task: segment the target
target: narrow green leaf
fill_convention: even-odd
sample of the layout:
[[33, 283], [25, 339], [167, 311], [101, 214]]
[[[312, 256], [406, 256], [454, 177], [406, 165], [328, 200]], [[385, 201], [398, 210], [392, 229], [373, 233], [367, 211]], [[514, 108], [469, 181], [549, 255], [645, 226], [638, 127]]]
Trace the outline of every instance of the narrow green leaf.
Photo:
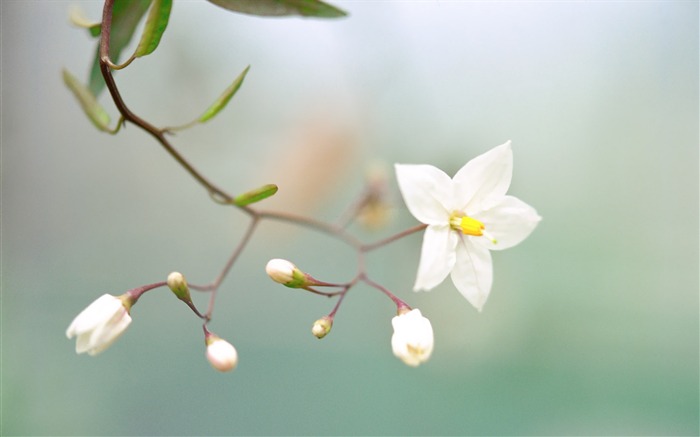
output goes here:
[[204, 113], [199, 117], [198, 122], [204, 123], [213, 117], [224, 108], [241, 86], [246, 75], [250, 68], [248, 65], [234, 81]]
[[236, 12], [261, 16], [277, 16], [298, 15], [310, 17], [327, 18], [332, 18], [345, 17], [347, 13], [336, 7], [318, 0], [207, 0], [212, 3], [223, 8]]
[[273, 184], [268, 184], [240, 195], [234, 197], [233, 203], [238, 206], [246, 206], [250, 204], [258, 202], [274, 195], [278, 191], [278, 187]]
[[147, 18], [141, 39], [137, 48], [133, 55], [138, 58], [150, 54], [156, 49], [167, 26], [172, 6], [172, 0], [153, 0], [149, 14]]
[[[129, 44], [138, 24], [149, 7], [151, 0], [118, 0], [114, 1], [109, 55], [112, 62], [118, 63], [119, 57], [123, 49]], [[90, 74], [89, 83], [89, 89], [95, 96], [99, 96], [105, 85], [99, 66], [99, 48], [98, 46], [94, 59]]]
[[85, 86], [81, 83], [67, 70], [63, 69], [63, 78], [64, 82], [78, 100], [83, 110], [93, 124], [100, 130], [108, 132], [113, 132], [109, 127], [110, 121], [110, 117], [101, 105], [97, 101], [93, 93]]
[[97, 22], [96, 23], [91, 21], [85, 16], [83, 11], [77, 6], [73, 6], [69, 13], [69, 19], [72, 24], [78, 27], [87, 29], [92, 37], [96, 37], [100, 35], [101, 27], [101, 23]]

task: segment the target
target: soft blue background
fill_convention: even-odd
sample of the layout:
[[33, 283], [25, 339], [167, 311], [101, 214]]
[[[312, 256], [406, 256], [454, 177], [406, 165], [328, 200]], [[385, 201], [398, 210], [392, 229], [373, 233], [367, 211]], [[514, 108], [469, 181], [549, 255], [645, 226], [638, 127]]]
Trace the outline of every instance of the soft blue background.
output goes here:
[[[371, 275], [433, 320], [436, 346], [432, 359], [419, 369], [408, 368], [392, 356], [390, 347], [392, 303], [371, 289], [360, 286], [348, 295], [329, 337], [319, 342], [308, 333], [312, 322], [330, 310], [332, 302], [274, 285], [262, 270], [270, 257], [288, 257], [313, 274], [331, 280], [348, 280], [355, 269], [353, 253], [331, 239], [285, 225], [265, 223], [222, 288], [211, 329], [237, 345], [240, 366], [231, 374], [214, 373], [205, 359], [199, 322], [164, 289], [145, 296], [133, 310], [134, 324], [110, 350], [95, 358], [77, 355], [64, 333], [73, 316], [96, 297], [164, 279], [168, 272], [179, 269], [193, 282], [207, 282], [215, 276], [245, 228], [246, 216], [213, 204], [202, 189], [148, 136], [131, 125], [114, 138], [94, 130], [60, 80], [63, 66], [85, 79], [95, 42], [67, 22], [70, 2], [2, 1], [2, 435], [423, 434], [615, 434], [698, 435], [698, 2], [423, 2], [337, 1], [351, 16], [343, 20], [265, 19], [229, 13], [207, 3], [178, 0], [159, 50], [116, 75], [126, 101], [137, 112], [160, 126], [183, 123], [198, 115], [247, 64], [253, 65], [245, 84], [228, 109], [210, 123], [177, 135], [175, 145], [203, 172], [232, 193], [275, 181], [281, 192], [269, 205], [332, 220], [354, 198], [369, 162], [386, 166], [392, 194], [397, 197], [392, 162], [430, 163], [452, 173], [471, 158], [511, 138], [516, 167], [511, 192], [536, 207], [544, 219], [529, 240], [514, 249], [494, 254], [495, 280], [491, 297], [481, 315], [471, 308], [448, 281], [430, 293], [412, 293], [421, 238], [414, 235], [370, 256]], [[367, 242], [416, 223], [404, 208], [397, 209], [390, 227], [373, 234], [354, 229]], [[100, 3], [78, 2], [89, 17], [100, 17]]]

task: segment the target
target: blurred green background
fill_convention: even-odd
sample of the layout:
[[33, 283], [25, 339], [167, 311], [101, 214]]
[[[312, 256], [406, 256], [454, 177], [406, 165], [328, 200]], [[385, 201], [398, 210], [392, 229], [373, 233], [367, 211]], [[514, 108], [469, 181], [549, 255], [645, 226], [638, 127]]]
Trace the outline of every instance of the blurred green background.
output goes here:
[[[400, 206], [391, 165], [395, 162], [433, 164], [452, 174], [472, 157], [512, 139], [516, 164], [511, 192], [537, 208], [544, 220], [530, 238], [517, 248], [494, 254], [495, 285], [483, 313], [477, 313], [448, 281], [429, 293], [412, 293], [421, 239], [416, 235], [371, 254], [371, 276], [422, 311], [434, 323], [436, 347], [431, 361], [417, 369], [406, 367], [390, 353], [392, 302], [365, 286], [352, 290], [338, 314], [332, 334], [320, 342], [309, 333], [312, 322], [329, 311], [333, 302], [275, 285], [263, 274], [266, 260], [287, 257], [314, 275], [329, 280], [349, 280], [355, 269], [354, 255], [332, 239], [285, 225], [265, 222], [221, 290], [211, 329], [237, 346], [241, 363], [232, 374], [218, 374], [206, 362], [200, 325], [187, 308], [162, 289], [146, 295], [133, 310], [134, 324], [113, 347], [98, 357], [77, 356], [64, 331], [74, 316], [96, 297], [164, 279], [171, 270], [180, 270], [195, 284], [213, 280], [245, 228], [247, 217], [218, 205], [148, 136], [131, 125], [114, 137], [95, 131], [61, 81], [64, 66], [85, 81], [96, 43], [66, 20], [71, 4], [79, 4], [89, 17], [100, 17], [100, 2], [2, 1], [2, 435], [450, 434], [577, 435], [698, 435], [698, 307], [698, 2], [483, 2], [335, 1], [351, 15], [343, 20], [269, 19], [233, 14], [208, 3], [177, 0], [159, 50], [116, 74], [126, 102], [139, 114], [159, 125], [177, 125], [198, 116], [247, 64], [253, 65], [245, 83], [226, 111], [207, 124], [180, 134], [172, 141], [203, 173], [232, 193], [275, 181], [281, 192], [268, 205], [331, 220], [360, 192], [368, 165], [385, 165], [392, 194]], [[388, 235], [416, 222], [399, 206], [390, 225], [374, 234], [353, 227], [365, 242]], [[115, 114], [105, 95], [100, 100]]]

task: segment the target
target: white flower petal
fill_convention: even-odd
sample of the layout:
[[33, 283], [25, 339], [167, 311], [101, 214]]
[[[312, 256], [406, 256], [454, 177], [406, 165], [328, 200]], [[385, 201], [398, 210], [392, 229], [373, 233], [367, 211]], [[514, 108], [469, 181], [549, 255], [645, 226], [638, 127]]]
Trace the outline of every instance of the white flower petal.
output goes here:
[[93, 302], [79, 314], [71, 323], [66, 332], [68, 339], [77, 336], [76, 345], [76, 352], [80, 354], [86, 352], [90, 355], [94, 355], [106, 349], [121, 335], [131, 322], [131, 318], [121, 298], [106, 294]]
[[534, 229], [541, 219], [534, 208], [517, 198], [512, 196], [504, 196], [499, 202], [487, 210], [474, 214], [473, 217], [485, 224], [485, 231], [488, 235], [496, 240], [495, 245], [492, 241], [485, 237], [473, 238], [475, 243], [492, 250], [502, 250], [515, 246], [524, 240]]
[[459, 237], [457, 233], [452, 231], [446, 224], [445, 226], [428, 226], [425, 231], [417, 277], [414, 287], [414, 291], [429, 290], [441, 283], [451, 271], [456, 262], [455, 250]]
[[481, 209], [482, 204], [492, 198], [497, 198], [506, 194], [511, 182], [513, 165], [511, 142], [509, 141], [487, 152], [472, 159], [454, 175], [454, 197], [460, 202], [454, 207], [468, 214], [473, 211]]
[[88, 351], [91, 347], [90, 338], [91, 333], [89, 332], [78, 335], [76, 341], [76, 353], [81, 354]]
[[413, 216], [422, 223], [435, 225], [448, 223], [450, 211], [445, 206], [450, 200], [452, 193], [452, 180], [441, 170], [429, 165], [418, 165], [394, 164], [399, 187], [407, 207]]
[[493, 272], [491, 256], [489, 250], [483, 247], [473, 244], [470, 240], [471, 237], [464, 236], [456, 248], [456, 263], [452, 271], [451, 276], [453, 283], [463, 296], [479, 311], [481, 311], [487, 299], [491, 289], [493, 277]]
[[76, 316], [68, 328], [66, 334], [69, 339], [77, 335], [91, 331], [100, 324], [104, 323], [105, 318], [109, 318], [123, 307], [122, 302], [117, 298], [109, 294], [104, 294], [93, 302]]
[[115, 342], [125, 331], [132, 321], [131, 317], [124, 308], [123, 311], [118, 313], [106, 324], [97, 328], [90, 337], [90, 342], [92, 346], [88, 351], [89, 355], [93, 356], [98, 354], [105, 350]]

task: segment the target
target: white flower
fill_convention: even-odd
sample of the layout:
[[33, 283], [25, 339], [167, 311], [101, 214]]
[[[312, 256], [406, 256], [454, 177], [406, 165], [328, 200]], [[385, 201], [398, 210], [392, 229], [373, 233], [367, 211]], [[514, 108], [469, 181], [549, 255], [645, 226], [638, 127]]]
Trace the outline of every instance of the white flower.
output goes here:
[[67, 329], [66, 334], [69, 339], [77, 335], [76, 350], [78, 354], [86, 352], [92, 356], [96, 355], [108, 348], [126, 329], [132, 320], [125, 302], [118, 297], [106, 294], [93, 302], [76, 317]]
[[401, 359], [405, 364], [415, 367], [428, 360], [432, 352], [434, 343], [432, 326], [429, 320], [422, 316], [421, 312], [417, 309], [410, 310], [392, 318], [392, 323], [394, 331], [391, 341], [392, 348], [394, 355]]
[[509, 248], [523, 241], [533, 230], [541, 218], [531, 206], [512, 196], [506, 195], [512, 177], [512, 153], [510, 140], [471, 160], [451, 178], [439, 169], [429, 165], [395, 165], [398, 183], [405, 202], [412, 215], [421, 222], [428, 225], [425, 231], [419, 267], [414, 290], [430, 290], [442, 282], [450, 273], [454, 285], [474, 307], [481, 311], [491, 290], [493, 272], [490, 251]]
[[238, 360], [237, 352], [232, 344], [214, 335], [210, 335], [205, 342], [207, 343], [206, 354], [207, 358], [212, 366], [217, 370], [223, 372], [231, 371], [236, 367]]

